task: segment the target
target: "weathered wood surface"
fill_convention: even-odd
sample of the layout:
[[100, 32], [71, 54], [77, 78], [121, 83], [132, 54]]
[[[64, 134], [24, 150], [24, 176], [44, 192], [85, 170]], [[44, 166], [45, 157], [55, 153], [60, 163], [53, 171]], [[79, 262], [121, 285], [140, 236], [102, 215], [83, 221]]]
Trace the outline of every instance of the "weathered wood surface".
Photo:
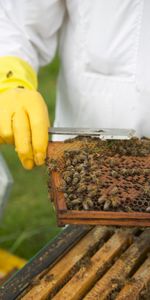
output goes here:
[[142, 265], [137, 271], [133, 277], [129, 280], [116, 298], [116, 300], [138, 300], [140, 293], [142, 298], [142, 293], [144, 294], [146, 289], [146, 292], [148, 289], [149, 296], [150, 298], [150, 257], [148, 257]]
[[136, 241], [128, 248], [126, 252], [122, 254], [118, 260], [116, 262], [109, 270], [95, 285], [87, 295], [88, 296], [85, 296], [84, 300], [91, 300], [95, 299], [100, 300], [107, 300], [111, 295], [111, 294], [117, 290], [121, 289], [122, 285], [124, 285], [124, 281], [131, 275], [134, 270], [147, 254], [147, 253], [150, 249], [150, 230], [146, 230], [148, 231], [143, 232], [140, 238]]
[[[81, 234], [79, 239], [79, 233], [76, 229], [73, 234], [78, 241], [73, 243], [71, 248], [69, 243], [70, 251], [60, 253], [59, 246], [63, 247], [65, 237], [70, 241], [74, 227], [68, 231], [68, 236], [62, 235], [62, 241], [60, 237], [57, 243], [53, 243], [51, 248], [54, 251], [45, 252], [43, 257], [40, 255], [28, 264], [27, 273], [21, 271], [21, 276], [25, 275], [24, 281], [16, 281], [15, 278], [19, 278], [18, 274], [7, 283], [4, 293], [0, 293], [0, 299], [5, 300], [49, 300], [99, 300], [107, 300], [111, 298], [117, 300], [126, 300], [149, 299], [150, 291], [150, 229], [128, 228], [119, 229], [112, 227], [102, 227], [98, 226], [94, 228], [85, 227], [80, 227]], [[34, 275], [37, 267], [40, 273], [32, 279], [29, 286], [29, 280], [28, 275], [30, 269]], [[18, 283], [13, 290], [14, 282]], [[40, 263], [43, 264], [41, 269]], [[10, 292], [12, 289], [12, 295]]]
[[48, 272], [42, 278], [37, 285], [36, 285], [21, 299], [24, 300], [42, 300], [47, 299], [48, 295], [52, 295], [56, 293], [56, 292], [68, 279], [73, 273], [74, 272], [73, 268], [78, 269], [78, 265], [81, 260], [88, 254], [89, 255], [96, 246], [98, 244], [103, 240], [105, 240], [105, 238], [110, 236], [110, 231], [105, 227], [97, 227], [92, 230], [72, 249], [63, 257], [59, 263], [60, 264], [57, 264]]
[[[97, 280], [106, 272], [109, 267], [113, 262], [114, 258], [118, 255], [120, 255], [125, 247], [129, 246], [132, 240], [132, 230], [127, 231], [129, 230], [123, 232], [119, 231], [112, 236], [104, 245], [103, 247], [98, 250], [94, 256], [90, 259], [89, 264], [86, 265], [81, 268], [64, 287], [60, 291], [54, 298], [54, 300], [77, 300], [82, 299], [82, 298], [90, 289]], [[95, 299], [94, 297], [91, 299]]]
[[69, 226], [61, 232], [53, 241], [51, 241], [42, 249], [20, 270], [8, 281], [3, 285], [1, 286], [0, 291], [0, 300], [13, 300], [17, 299], [23, 292], [27, 293], [28, 288], [31, 289], [33, 285], [37, 282], [37, 278], [38, 276], [42, 277], [45, 272], [55, 264], [76, 244], [93, 228], [89, 226]]

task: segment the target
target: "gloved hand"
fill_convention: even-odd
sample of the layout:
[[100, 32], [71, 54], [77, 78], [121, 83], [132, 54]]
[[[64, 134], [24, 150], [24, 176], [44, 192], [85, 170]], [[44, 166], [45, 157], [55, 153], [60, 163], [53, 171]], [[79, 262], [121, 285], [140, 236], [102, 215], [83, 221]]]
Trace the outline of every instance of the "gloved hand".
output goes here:
[[[16, 79], [16, 75], [17, 71], [10, 69], [10, 63], [9, 66], [9, 70], [7, 67], [8, 72], [11, 76], [2, 81], [0, 75], [0, 143], [14, 144], [19, 157], [21, 161], [23, 166], [27, 169], [31, 169], [34, 165], [43, 165], [46, 156], [46, 152], [48, 141], [48, 130], [49, 124], [48, 113], [46, 105], [41, 95], [37, 92], [33, 83], [35, 80], [34, 73], [32, 73], [30, 68], [30, 75], [28, 71], [27, 73], [31, 80], [26, 80], [26, 72], [22, 75], [18, 73], [17, 76], [20, 79]], [[29, 65], [19, 60], [19, 64], [21, 63], [20, 69], [22, 64], [29, 69]], [[18, 59], [13, 58], [13, 63], [18, 63]], [[0, 60], [0, 69], [3, 64], [1, 64], [2, 57]], [[4, 58], [5, 61], [10, 60], [10, 58]], [[6, 63], [5, 66], [6, 69]]]

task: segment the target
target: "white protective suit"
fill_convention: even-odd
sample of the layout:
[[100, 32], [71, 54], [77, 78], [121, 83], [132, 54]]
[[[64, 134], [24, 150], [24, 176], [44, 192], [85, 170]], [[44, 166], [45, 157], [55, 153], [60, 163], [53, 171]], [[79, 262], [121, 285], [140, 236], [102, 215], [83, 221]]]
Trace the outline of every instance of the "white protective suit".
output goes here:
[[56, 115], [55, 126], [94, 127], [135, 128], [139, 135], [150, 135], [150, 0], [49, 0], [0, 0], [0, 56], [14, 55], [23, 59], [28, 62], [37, 70], [41, 66], [50, 62], [54, 56], [58, 45], [61, 59], [61, 67], [58, 82]]

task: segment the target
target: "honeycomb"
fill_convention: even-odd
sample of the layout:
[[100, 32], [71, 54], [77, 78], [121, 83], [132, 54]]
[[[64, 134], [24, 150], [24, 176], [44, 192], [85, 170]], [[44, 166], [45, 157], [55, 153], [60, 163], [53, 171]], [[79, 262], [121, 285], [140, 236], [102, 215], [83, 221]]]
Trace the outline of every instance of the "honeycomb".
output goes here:
[[[79, 138], [70, 140], [65, 144], [64, 142], [60, 152], [59, 146], [55, 150], [53, 156], [49, 156], [47, 163], [50, 171], [55, 170], [60, 173], [61, 181], [59, 191], [63, 193], [68, 210], [118, 211], [123, 211], [128, 212], [132, 211], [141, 212], [150, 212], [150, 140], [145, 138], [141, 139], [134, 138], [130, 140], [102, 141], [94, 138]], [[58, 150], [59, 155], [56, 154]]]

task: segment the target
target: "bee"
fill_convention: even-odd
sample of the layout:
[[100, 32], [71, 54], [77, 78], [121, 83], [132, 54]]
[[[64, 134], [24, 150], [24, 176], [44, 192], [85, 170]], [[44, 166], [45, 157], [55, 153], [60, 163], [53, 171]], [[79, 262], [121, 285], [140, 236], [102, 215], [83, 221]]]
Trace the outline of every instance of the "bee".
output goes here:
[[87, 161], [86, 160], [83, 164], [83, 166], [86, 170], [90, 167], [90, 163]]
[[90, 198], [86, 198], [86, 202], [89, 207], [92, 208], [94, 206], [93, 202]]
[[71, 160], [68, 158], [65, 162], [66, 167], [67, 166], [70, 166], [71, 164]]
[[67, 186], [65, 181], [63, 179], [62, 181], [59, 188], [60, 190], [60, 191], [64, 192], [65, 191]]
[[61, 185], [58, 189], [59, 192], [65, 192], [66, 191], [66, 187], [62, 186]]
[[97, 181], [97, 176], [94, 174], [91, 175], [91, 179], [95, 184]]
[[78, 157], [78, 162], [84, 162], [86, 160], [87, 156], [83, 154], [80, 154]]
[[78, 165], [76, 167], [76, 171], [81, 172], [83, 168], [83, 164]]
[[130, 212], [132, 212], [133, 211], [131, 207], [129, 206], [125, 206], [125, 211]]
[[128, 175], [128, 170], [124, 168], [123, 168], [120, 173], [122, 174], [120, 175]]
[[65, 200], [66, 199], [68, 199], [68, 193], [64, 193]]
[[81, 186], [80, 184], [77, 190], [78, 194], [79, 193], [85, 192], [87, 188], [86, 187], [83, 183]]
[[116, 186], [114, 186], [110, 192], [110, 196], [111, 194], [112, 196], [117, 194], [118, 192], [118, 187]]
[[72, 184], [75, 185], [79, 182], [79, 180], [76, 176], [74, 179], [73, 177]]
[[109, 164], [112, 168], [113, 167], [116, 165], [116, 162], [112, 157], [109, 162]]
[[54, 276], [54, 274], [47, 274], [45, 277], [45, 281], [49, 282], [53, 280]]
[[72, 165], [75, 166], [77, 165], [78, 161], [75, 157], [72, 161]]
[[150, 186], [147, 186], [147, 185], [143, 187], [143, 190], [144, 194], [149, 195], [150, 195]]
[[108, 211], [110, 209], [111, 205], [111, 201], [110, 200], [106, 200], [106, 202], [104, 204], [103, 209], [104, 211]]
[[68, 193], [72, 193], [74, 191], [74, 187], [72, 186], [71, 186], [67, 189]]
[[88, 197], [92, 198], [96, 196], [97, 194], [97, 188], [95, 186], [95, 189], [94, 189], [88, 193]]
[[66, 176], [70, 176], [70, 178], [73, 174], [73, 170], [67, 170], [63, 172], [63, 173], [64, 178]]
[[150, 207], [149, 205], [146, 209], [146, 212], [150, 212]]
[[83, 201], [82, 206], [83, 204], [83, 209], [86, 210], [90, 209], [89, 208], [89, 206], [87, 202], [85, 201]]
[[81, 203], [81, 199], [80, 198], [76, 198], [71, 201], [71, 202], [73, 205], [80, 204]]
[[80, 174], [82, 177], [86, 176], [86, 174], [85, 170], [82, 170], [80, 173]]
[[99, 197], [97, 201], [99, 204], [103, 204], [106, 200], [106, 197], [107, 196], [103, 195]]
[[73, 175], [74, 178], [76, 178], [80, 179], [80, 174], [77, 172], [76, 171]]
[[149, 153], [148, 149], [141, 149], [140, 154], [141, 156], [145, 156], [149, 154]]
[[69, 159], [70, 158], [70, 154], [66, 151], [64, 153], [64, 159]]
[[114, 170], [112, 170], [111, 173], [112, 177], [117, 178], [118, 178], [118, 173]]
[[72, 178], [68, 176], [64, 178], [65, 182], [67, 183], [71, 183], [72, 179]]
[[68, 197], [71, 201], [72, 200], [74, 199], [74, 195], [73, 194], [69, 194]]
[[117, 208], [120, 204], [120, 202], [118, 198], [119, 197], [114, 196], [112, 197], [111, 197], [110, 201], [111, 199], [111, 204], [113, 208]]
[[87, 187], [87, 191], [89, 192], [93, 190], [93, 184], [89, 184]]
[[96, 170], [95, 173], [94, 173], [96, 177], [98, 177], [102, 175], [102, 174], [101, 170]]
[[57, 169], [57, 161], [53, 159], [52, 159], [48, 161], [48, 166], [51, 172], [52, 171], [56, 171]]
[[150, 169], [143, 169], [143, 174], [145, 175], [149, 175], [150, 173]]
[[92, 165], [90, 169], [92, 171], [90, 172], [95, 172], [97, 168], [97, 166], [93, 165]]
[[83, 179], [87, 182], [90, 182], [91, 181], [91, 177], [89, 176], [87, 176]]

